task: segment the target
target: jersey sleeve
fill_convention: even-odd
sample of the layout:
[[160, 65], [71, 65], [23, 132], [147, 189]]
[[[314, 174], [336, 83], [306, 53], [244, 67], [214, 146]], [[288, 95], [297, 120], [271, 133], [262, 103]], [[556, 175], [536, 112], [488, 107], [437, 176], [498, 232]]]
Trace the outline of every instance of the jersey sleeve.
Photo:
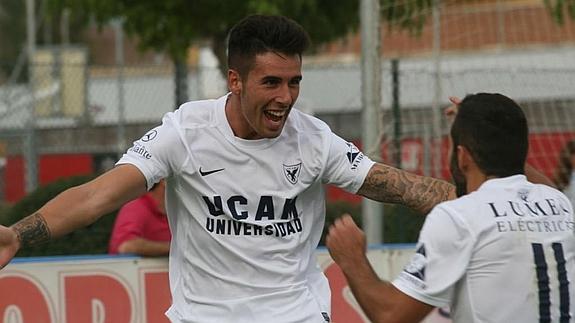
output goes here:
[[132, 147], [127, 150], [127, 151], [117, 163], [117, 165], [124, 164], [131, 164], [135, 166], [142, 172], [146, 179], [148, 190], [156, 183], [160, 180], [179, 172], [188, 158], [188, 152], [186, 147], [179, 132], [179, 126], [175, 113], [170, 112], [165, 115], [161, 125], [148, 131], [144, 136], [134, 142]]
[[469, 264], [476, 239], [465, 222], [455, 216], [441, 205], [433, 209], [427, 217], [423, 227], [416, 247], [416, 251], [411, 260], [393, 282], [394, 286], [407, 295], [427, 304], [437, 307], [449, 306], [453, 298], [455, 285], [465, 274]]
[[374, 162], [366, 156], [352, 143], [346, 141], [335, 134], [331, 133], [328, 143], [329, 147], [325, 170], [322, 178], [324, 183], [335, 185], [351, 193], [356, 193], [363, 183]]

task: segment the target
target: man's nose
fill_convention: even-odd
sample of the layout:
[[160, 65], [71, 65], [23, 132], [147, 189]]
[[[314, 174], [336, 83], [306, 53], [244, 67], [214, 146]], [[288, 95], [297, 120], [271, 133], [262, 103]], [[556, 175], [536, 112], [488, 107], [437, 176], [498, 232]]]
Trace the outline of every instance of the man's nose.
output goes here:
[[276, 101], [281, 104], [287, 106], [291, 106], [293, 102], [293, 95], [292, 91], [288, 85], [284, 83], [278, 90], [277, 96], [276, 97]]

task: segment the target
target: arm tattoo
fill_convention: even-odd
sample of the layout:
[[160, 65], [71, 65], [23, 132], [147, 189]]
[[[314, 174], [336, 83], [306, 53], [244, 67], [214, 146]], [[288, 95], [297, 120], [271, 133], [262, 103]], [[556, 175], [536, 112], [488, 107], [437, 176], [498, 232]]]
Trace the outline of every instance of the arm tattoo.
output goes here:
[[18, 238], [22, 246], [23, 247], [41, 243], [50, 240], [51, 234], [47, 224], [45, 220], [40, 213], [36, 213], [21, 220], [12, 226], [13, 230], [17, 233]]
[[455, 189], [453, 185], [445, 181], [429, 177], [419, 176], [412, 173], [389, 166], [381, 164], [375, 164], [369, 172], [363, 185], [357, 193], [371, 199], [388, 203], [399, 203], [418, 211], [427, 214], [436, 204], [450, 199], [455, 198]]

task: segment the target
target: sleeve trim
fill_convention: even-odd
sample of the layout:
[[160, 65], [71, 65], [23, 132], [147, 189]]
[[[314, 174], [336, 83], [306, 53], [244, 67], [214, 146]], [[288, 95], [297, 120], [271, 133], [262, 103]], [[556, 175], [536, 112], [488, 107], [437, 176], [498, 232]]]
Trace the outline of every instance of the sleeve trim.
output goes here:
[[404, 280], [400, 275], [397, 279], [392, 282], [392, 285], [405, 294], [417, 300], [435, 307], [442, 307], [450, 305], [449, 301], [439, 298], [423, 294], [414, 289], [409, 286], [409, 283], [405, 282]]

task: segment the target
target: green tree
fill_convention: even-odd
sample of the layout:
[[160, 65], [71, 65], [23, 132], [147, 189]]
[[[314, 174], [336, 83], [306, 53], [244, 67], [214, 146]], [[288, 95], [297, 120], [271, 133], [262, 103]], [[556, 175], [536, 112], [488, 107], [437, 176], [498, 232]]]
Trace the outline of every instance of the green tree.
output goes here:
[[[0, 85], [9, 80], [13, 82], [25, 81], [27, 73], [26, 64], [26, 24], [28, 18], [26, 14], [26, 1], [20, 0], [2, 0], [0, 3]], [[50, 10], [52, 3], [47, 0], [35, 0], [36, 45], [49, 45], [62, 42], [59, 22], [62, 20], [63, 10]], [[76, 43], [82, 39], [82, 32], [85, 30], [86, 22], [90, 20], [88, 14], [84, 13], [85, 14], [72, 16], [69, 22], [69, 42]]]
[[[328, 0], [190, 0], [138, 0], [45, 0], [50, 2], [50, 7], [55, 14], [66, 8], [70, 8], [74, 14], [84, 15], [92, 14], [100, 24], [107, 23], [110, 19], [123, 16], [125, 30], [131, 35], [137, 36], [143, 49], [151, 49], [169, 54], [175, 64], [176, 70], [176, 104], [187, 101], [180, 89], [185, 88], [185, 58], [188, 48], [195, 42], [204, 42], [210, 45], [218, 60], [222, 73], [226, 75], [226, 37], [231, 27], [239, 20], [249, 14], [281, 14], [297, 20], [309, 33], [313, 43], [317, 45], [339, 38], [352, 31], [356, 30], [359, 24], [359, 0], [340, 0], [336, 2]], [[382, 0], [382, 15], [389, 21], [402, 28], [419, 29], [425, 21], [425, 17], [422, 13], [432, 5], [431, 0], [409, 1], [405, 4], [400, 0]]]
[[25, 19], [21, 18], [25, 16], [25, 10], [24, 1], [18, 0], [2, 0], [0, 3], [0, 84], [4, 83], [10, 75], [13, 63], [16, 60], [24, 45], [25, 35]]
[[[50, 9], [55, 14], [66, 8], [72, 9], [72, 15], [81, 15], [92, 14], [99, 24], [104, 24], [117, 17], [123, 17], [125, 30], [129, 35], [137, 36], [143, 49], [151, 49], [169, 54], [176, 66], [176, 74], [180, 76], [176, 84], [181, 84], [182, 69], [188, 48], [195, 42], [205, 42], [210, 45], [218, 58], [221, 67], [225, 69], [225, 41], [230, 28], [239, 20], [249, 14], [259, 13], [266, 14], [281, 14], [297, 19], [308, 31], [312, 39], [318, 44], [337, 38], [354, 29], [358, 23], [358, 0], [341, 0], [336, 2], [325, 0], [234, 0], [230, 1], [214, 0], [138, 0], [45, 0], [50, 2]], [[177, 104], [183, 102], [186, 98], [179, 96]]]
[[560, 24], [564, 24], [565, 15], [567, 15], [573, 20], [575, 20], [575, 0], [544, 0], [545, 5], [551, 14], [555, 21]]
[[[186, 69], [185, 60], [187, 50], [194, 42], [204, 42], [211, 46], [219, 61], [221, 69], [225, 75], [225, 40], [230, 28], [239, 20], [249, 14], [259, 13], [266, 14], [282, 14], [293, 18], [299, 22], [308, 30], [313, 42], [317, 45], [342, 37], [347, 33], [356, 30], [359, 24], [358, 12], [360, 0], [179, 0], [38, 0], [44, 28], [50, 28], [53, 22], [59, 21], [64, 9], [71, 10], [72, 39], [76, 38], [82, 29], [82, 24], [86, 25], [93, 16], [100, 26], [115, 18], [123, 17], [124, 27], [128, 34], [137, 36], [143, 49], [151, 49], [169, 54], [175, 65], [176, 75], [176, 96], [177, 104], [187, 100], [184, 94]], [[410, 30], [416, 34], [424, 24], [435, 2], [440, 0], [380, 0], [382, 18], [392, 26]], [[14, 57], [24, 44], [24, 0], [3, 0], [0, 6], [0, 42], [11, 46], [0, 46], [0, 60]], [[575, 0], [544, 0], [545, 4], [556, 21], [562, 22], [566, 13], [575, 20]], [[463, 3], [478, 0], [454, 0]], [[47, 32], [43, 35], [57, 35], [53, 32]]]

